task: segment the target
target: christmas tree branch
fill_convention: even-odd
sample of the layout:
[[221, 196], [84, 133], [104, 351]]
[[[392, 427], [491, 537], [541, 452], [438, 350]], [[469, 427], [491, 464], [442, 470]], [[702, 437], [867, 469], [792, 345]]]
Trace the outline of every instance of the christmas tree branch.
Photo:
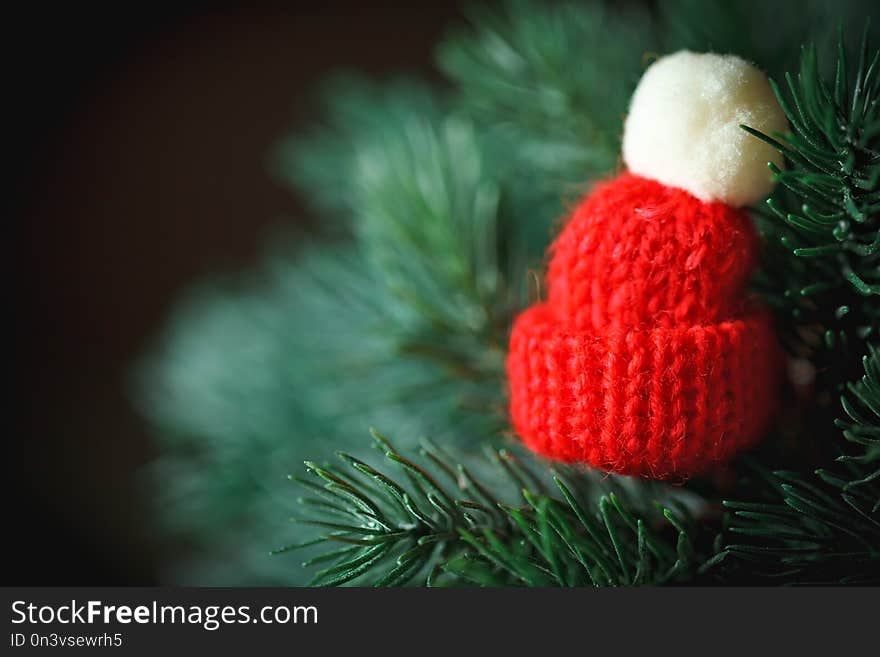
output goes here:
[[791, 583], [806, 584], [824, 583], [855, 584], [880, 583], [880, 352], [872, 347], [863, 361], [865, 373], [860, 380], [848, 386], [848, 394], [840, 399], [848, 420], [837, 421], [845, 440], [857, 447], [856, 453], [844, 453], [837, 457], [838, 465], [815, 470], [812, 474], [782, 471], [767, 472], [755, 467], [761, 479], [755, 488], [766, 487], [765, 500], [750, 502], [725, 501], [725, 506], [732, 511], [728, 531], [742, 541], [726, 547], [732, 555], [755, 563], [759, 571]]
[[875, 344], [880, 323], [880, 219], [880, 70], [880, 50], [869, 51], [866, 32], [861, 41], [855, 73], [848, 74], [847, 54], [841, 38], [832, 82], [821, 79], [815, 47], [804, 48], [798, 77], [786, 76], [786, 92], [773, 86], [791, 125], [791, 132], [769, 136], [744, 127], [783, 152], [789, 165], [785, 172], [770, 166], [784, 188], [766, 203], [771, 212], [763, 216], [769, 251], [758, 285], [782, 312], [788, 347], [795, 355], [809, 358], [817, 373], [816, 394], [840, 391], [857, 360], [851, 354], [861, 352], [864, 375], [856, 383], [847, 383], [840, 402], [848, 419], [835, 421], [845, 440], [833, 442], [837, 464], [810, 472], [770, 471], [755, 465], [757, 478], [748, 489], [764, 491], [760, 499], [724, 502], [730, 513], [728, 532], [740, 540], [726, 547], [732, 556], [751, 561], [758, 571], [789, 583], [875, 583], [880, 581], [880, 474], [880, 362]]
[[[743, 126], [748, 131], [779, 149], [789, 163], [785, 172], [770, 165], [782, 188], [768, 200], [763, 226], [769, 249], [760, 285], [768, 298], [787, 315], [783, 324], [789, 327], [788, 345], [795, 353], [813, 358], [818, 368], [824, 370], [825, 360], [839, 360], [841, 352], [848, 363], [856, 363], [866, 341], [876, 337], [880, 320], [880, 104], [880, 50], [870, 51], [865, 30], [854, 71], [850, 70], [842, 36], [832, 81], [822, 79], [815, 46], [804, 48], [798, 76], [785, 75], [785, 90], [774, 84], [775, 93], [791, 124], [790, 133], [767, 135]], [[837, 366], [831, 385], [838, 385], [855, 373]], [[814, 352], [829, 348], [835, 352], [830, 358]]]
[[[592, 478], [563, 467], [554, 471], [555, 494], [521, 461], [503, 449], [491, 452], [496, 463], [505, 473], [507, 493], [520, 489], [519, 502], [505, 505], [497, 488], [484, 485], [463, 466], [456, 466], [434, 446], [426, 444], [420, 453], [432, 466], [425, 468], [397, 452], [386, 438], [374, 431], [377, 446], [387, 461], [402, 470], [403, 480], [396, 480], [345, 452], [339, 454], [347, 470], [307, 462], [308, 471], [319, 480], [295, 479], [315, 496], [303, 497], [301, 504], [319, 515], [297, 521], [324, 528], [320, 543], [342, 545], [305, 562], [306, 568], [327, 563], [315, 574], [312, 584], [338, 585], [350, 582], [383, 586], [417, 583], [430, 585], [607, 586], [655, 584], [687, 580], [710, 567], [725, 555], [710, 559], [697, 545], [706, 541], [684, 504], [674, 502], [637, 515], [626, 502], [628, 494], [622, 487], [597, 497]], [[279, 549], [276, 554], [301, 547], [297, 545]]]

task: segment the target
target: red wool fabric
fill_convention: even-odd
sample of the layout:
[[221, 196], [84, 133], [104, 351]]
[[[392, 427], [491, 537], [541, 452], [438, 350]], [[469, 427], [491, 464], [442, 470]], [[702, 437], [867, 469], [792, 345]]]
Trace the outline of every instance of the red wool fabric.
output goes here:
[[659, 478], [685, 478], [731, 456], [760, 437], [776, 407], [782, 360], [769, 314], [746, 297], [747, 280], [756, 262], [758, 242], [748, 215], [721, 203], [705, 203], [683, 190], [627, 173], [599, 185], [583, 200], [551, 248], [548, 300], [530, 307], [514, 322], [507, 361], [511, 417], [515, 430], [533, 451], [555, 460], [586, 463], [609, 472]]

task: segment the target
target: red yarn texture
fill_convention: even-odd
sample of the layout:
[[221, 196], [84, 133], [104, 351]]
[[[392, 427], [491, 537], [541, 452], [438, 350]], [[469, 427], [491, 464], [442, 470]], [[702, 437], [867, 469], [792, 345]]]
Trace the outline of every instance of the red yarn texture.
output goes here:
[[551, 248], [548, 300], [523, 312], [514, 323], [507, 362], [511, 398], [510, 409], [513, 426], [530, 449], [555, 460], [585, 462], [605, 471], [659, 478], [685, 478], [731, 456], [760, 437], [776, 405], [781, 358], [768, 313], [746, 300], [746, 283], [756, 261], [757, 239], [747, 214], [720, 203], [704, 203], [687, 192], [627, 173], [599, 185], [583, 200]]

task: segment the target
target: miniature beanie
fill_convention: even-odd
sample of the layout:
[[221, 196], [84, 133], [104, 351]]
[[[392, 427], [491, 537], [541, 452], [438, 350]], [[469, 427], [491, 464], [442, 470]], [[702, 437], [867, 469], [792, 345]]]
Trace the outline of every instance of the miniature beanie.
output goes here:
[[524, 311], [513, 324], [507, 361], [512, 426], [528, 447], [547, 458], [588, 464], [604, 471], [658, 478], [685, 478], [746, 448], [762, 435], [775, 408], [782, 360], [769, 313], [747, 296], [747, 285], [756, 262], [759, 243], [749, 216], [737, 206], [761, 199], [773, 185], [765, 162], [776, 159], [773, 150], [738, 127], [742, 122], [762, 131], [785, 130], [786, 123], [764, 75], [739, 58], [683, 52], [659, 60], [649, 68], [635, 92], [624, 132], [624, 158], [630, 171], [598, 185], [583, 199], [550, 249], [548, 298]]

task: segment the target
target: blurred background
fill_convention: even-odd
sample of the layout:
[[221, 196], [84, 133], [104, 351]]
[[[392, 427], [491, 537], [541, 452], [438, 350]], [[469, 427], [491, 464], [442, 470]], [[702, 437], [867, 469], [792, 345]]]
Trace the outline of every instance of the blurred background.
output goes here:
[[431, 50], [450, 22], [461, 19], [457, 9], [442, 2], [413, 6], [327, 0], [319, 3], [176, 3], [172, 9], [156, 3], [87, 9], [79, 5], [22, 15], [8, 22], [5, 59], [17, 91], [9, 98], [12, 177], [7, 182], [14, 227], [22, 232], [15, 278], [23, 280], [20, 302], [25, 360], [19, 428], [11, 435], [13, 483], [9, 526], [16, 558], [8, 561], [7, 584], [156, 584], [159, 566], [166, 556], [150, 528], [150, 510], [138, 497], [143, 466], [155, 456], [147, 431], [131, 404], [130, 365], [150, 343], [180, 290], [200, 275], [253, 262], [267, 227], [303, 216], [297, 198], [270, 177], [265, 161], [274, 142], [308, 116], [313, 85], [329, 72], [350, 68], [378, 77], [399, 71], [434, 77]]

